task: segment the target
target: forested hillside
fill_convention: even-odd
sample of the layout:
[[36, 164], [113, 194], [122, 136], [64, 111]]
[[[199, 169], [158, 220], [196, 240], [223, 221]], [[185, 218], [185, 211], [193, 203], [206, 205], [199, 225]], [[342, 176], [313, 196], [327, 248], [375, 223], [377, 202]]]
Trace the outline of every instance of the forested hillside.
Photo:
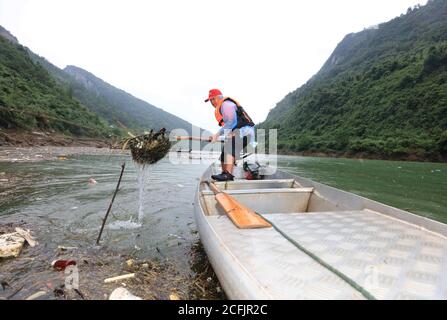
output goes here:
[[70, 96], [69, 92], [52, 77], [47, 70], [30, 58], [26, 48], [15, 42], [3, 36], [6, 30], [2, 29], [0, 37], [0, 127], [6, 128], [27, 129], [39, 128], [45, 130], [53, 130], [69, 134], [102, 137], [111, 134], [108, 125], [101, 118]]
[[360, 153], [389, 158], [412, 158], [435, 160], [446, 159], [447, 155], [447, 0], [431, 0], [426, 6], [411, 8], [406, 14], [373, 28], [357, 33], [347, 35], [337, 47], [319, 72], [304, 85], [288, 95], [273, 108], [260, 128], [279, 128], [279, 147], [281, 151], [303, 152], [307, 151], [316, 152], [356, 154]]
[[181, 128], [190, 132], [192, 127], [190, 123], [127, 93], [109, 84], [83, 69], [73, 66], [69, 66], [62, 70], [44, 58], [34, 53], [29, 49], [19, 44], [18, 40], [0, 25], [0, 127], [4, 128], [53, 130], [69, 134], [93, 136], [125, 135], [127, 131], [121, 128], [128, 128], [135, 132], [140, 132], [144, 130], [165, 128], [169, 130]]
[[191, 124], [167, 112], [133, 96], [128, 93], [113, 86], [100, 79], [87, 71], [74, 66], [68, 66], [63, 70], [69, 76], [68, 83], [72, 96], [106, 119], [111, 124], [116, 126], [118, 122], [123, 124], [127, 127], [134, 129], [146, 130], [150, 128], [155, 129], [159, 129], [163, 127], [169, 130], [177, 128], [182, 128], [190, 132], [191, 130]]

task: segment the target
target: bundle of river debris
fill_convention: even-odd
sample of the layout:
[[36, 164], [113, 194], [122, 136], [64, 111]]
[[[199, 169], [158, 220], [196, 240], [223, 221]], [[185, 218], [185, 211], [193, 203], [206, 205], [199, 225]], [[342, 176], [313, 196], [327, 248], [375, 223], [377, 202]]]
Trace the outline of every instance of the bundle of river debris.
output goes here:
[[150, 132], [146, 132], [142, 135], [137, 136], [133, 136], [123, 141], [123, 150], [128, 146], [130, 148], [133, 160], [137, 163], [142, 165], [146, 165], [155, 163], [162, 159], [169, 151], [171, 146], [168, 135], [163, 127], [160, 131], [156, 132], [152, 130]]

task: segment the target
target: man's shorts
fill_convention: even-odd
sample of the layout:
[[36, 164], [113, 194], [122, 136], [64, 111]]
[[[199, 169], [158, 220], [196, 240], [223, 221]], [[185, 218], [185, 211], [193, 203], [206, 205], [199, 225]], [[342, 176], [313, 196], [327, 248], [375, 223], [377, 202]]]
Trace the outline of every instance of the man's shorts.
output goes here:
[[235, 131], [233, 137], [231, 138], [227, 138], [223, 144], [222, 145], [222, 152], [220, 156], [220, 162], [224, 162], [227, 154], [231, 154], [236, 160], [240, 159], [240, 152], [247, 147], [248, 143], [248, 138], [249, 137], [245, 136], [241, 139], [240, 136], [239, 131]]

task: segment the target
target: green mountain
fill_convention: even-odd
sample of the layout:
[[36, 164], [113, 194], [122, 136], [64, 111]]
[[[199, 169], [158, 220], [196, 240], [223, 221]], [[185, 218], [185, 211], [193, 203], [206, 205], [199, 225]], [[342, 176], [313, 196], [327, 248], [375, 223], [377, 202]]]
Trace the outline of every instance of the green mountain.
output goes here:
[[278, 149], [283, 151], [306, 152], [320, 152], [346, 154], [362, 154], [387, 158], [408, 158], [438, 160], [447, 159], [447, 0], [431, 0], [426, 5], [408, 9], [406, 14], [372, 28], [348, 35], [341, 41], [320, 71], [303, 86], [290, 93], [271, 110], [265, 122], [259, 124], [260, 128], [277, 128], [279, 139]]
[[117, 125], [118, 122], [129, 128], [140, 130], [152, 128], [153, 129], [159, 129], [163, 127], [169, 130], [177, 128], [182, 128], [190, 132], [192, 124], [129, 94], [107, 83], [88, 72], [80, 68], [73, 66], [68, 66], [63, 70], [69, 77], [69, 86], [72, 96], [108, 121], [111, 125]]
[[[65, 87], [71, 96], [107, 121], [110, 126], [116, 128], [122, 125], [134, 131], [139, 131], [164, 128], [171, 130], [177, 128], [182, 128], [191, 133], [192, 124], [182, 119], [133, 96], [128, 93], [109, 84], [84, 69], [75, 66], [71, 66], [61, 69], [52, 64], [43, 57], [41, 57], [29, 51], [30, 57], [36, 62], [43, 66], [60, 83]], [[115, 129], [114, 132], [118, 134], [120, 129]]]
[[15, 38], [5, 28], [0, 28], [0, 127], [6, 128], [29, 129], [39, 128], [46, 130], [53, 130], [69, 134], [100, 137], [108, 135], [111, 131], [105, 121], [70, 96], [66, 88], [53, 79], [47, 70], [31, 59], [26, 48], [20, 45]]
[[[135, 132], [151, 129], [159, 129], [163, 127], [169, 130], [181, 128], [191, 132], [192, 124], [110, 85], [87, 71], [74, 66], [68, 66], [62, 70], [45, 59], [25, 47], [20, 45], [16, 38], [5, 29], [0, 26], [1, 51], [0, 56], [0, 77], [0, 103], [1, 111], [0, 127], [13, 128], [39, 128], [93, 136], [114, 134], [119, 135], [123, 133], [119, 127], [126, 127]], [[26, 86], [21, 84], [26, 82]]]

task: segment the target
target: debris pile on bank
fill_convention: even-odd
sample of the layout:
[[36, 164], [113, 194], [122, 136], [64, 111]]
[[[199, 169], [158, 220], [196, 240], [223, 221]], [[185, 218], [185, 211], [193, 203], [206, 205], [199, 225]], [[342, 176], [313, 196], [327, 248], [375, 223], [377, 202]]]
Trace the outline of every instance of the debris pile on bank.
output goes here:
[[31, 247], [34, 247], [37, 243], [31, 235], [30, 230], [26, 230], [18, 227], [16, 227], [14, 232], [0, 234], [0, 258], [18, 257], [26, 241]]

